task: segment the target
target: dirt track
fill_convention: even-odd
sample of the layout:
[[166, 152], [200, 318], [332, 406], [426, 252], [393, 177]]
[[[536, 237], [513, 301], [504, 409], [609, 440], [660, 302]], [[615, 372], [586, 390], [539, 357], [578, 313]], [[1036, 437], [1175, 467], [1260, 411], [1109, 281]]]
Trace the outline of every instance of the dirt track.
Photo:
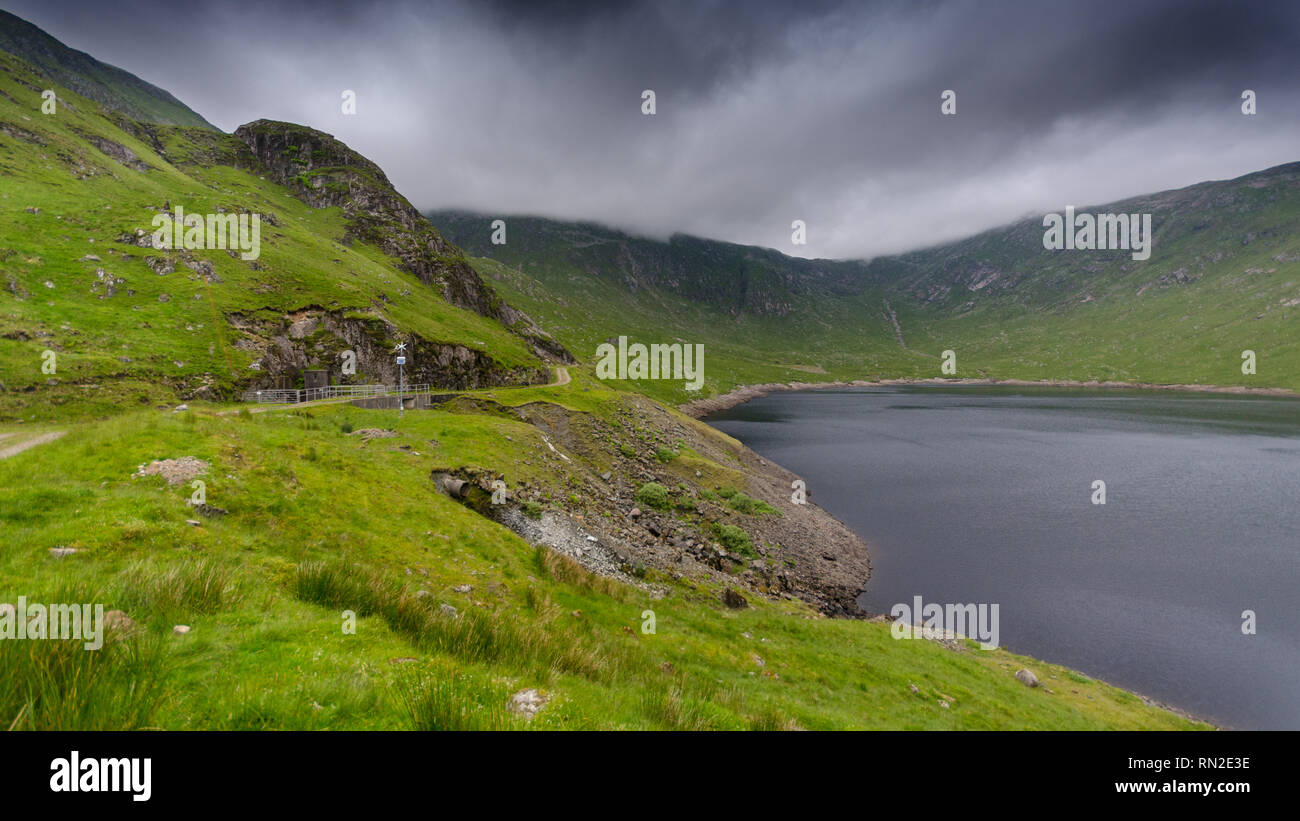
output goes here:
[[[0, 459], [5, 459], [19, 454], [29, 449], [58, 439], [65, 435], [66, 431], [51, 431], [20, 442], [0, 450]], [[15, 434], [0, 434], [0, 440], [6, 439]]]

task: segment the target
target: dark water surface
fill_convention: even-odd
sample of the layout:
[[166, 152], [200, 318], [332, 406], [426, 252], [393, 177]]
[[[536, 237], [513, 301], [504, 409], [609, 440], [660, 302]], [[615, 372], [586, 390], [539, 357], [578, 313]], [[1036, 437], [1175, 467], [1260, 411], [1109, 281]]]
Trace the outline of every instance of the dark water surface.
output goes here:
[[[1232, 728], [1300, 729], [1300, 400], [1183, 393], [1062, 389], [889, 387], [778, 393], [709, 417], [706, 421], [806, 479], [810, 498], [869, 541], [874, 574], [860, 603], [873, 613], [920, 595], [928, 603], [999, 603], [1001, 646], [1068, 666]], [[1257, 635], [1242, 635], [1242, 611], [1256, 611]], [[1106, 481], [1106, 505], [1092, 505], [1092, 482]]]

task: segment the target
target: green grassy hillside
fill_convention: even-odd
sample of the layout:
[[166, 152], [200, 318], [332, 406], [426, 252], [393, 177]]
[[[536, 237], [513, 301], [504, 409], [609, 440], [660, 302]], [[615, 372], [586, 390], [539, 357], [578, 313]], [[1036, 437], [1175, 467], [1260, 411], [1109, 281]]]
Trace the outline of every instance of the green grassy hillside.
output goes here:
[[71, 49], [33, 25], [0, 9], [0, 50], [22, 58], [58, 84], [111, 109], [143, 122], [204, 128], [216, 131], [215, 127], [168, 92], [116, 67], [104, 63], [83, 52]]
[[[795, 259], [768, 250], [684, 237], [661, 243], [593, 225], [510, 216], [505, 246], [491, 244], [490, 217], [450, 211], [428, 214], [452, 240], [481, 258], [480, 271], [572, 348], [588, 358], [607, 337], [622, 335], [648, 342], [681, 339], [706, 344], [706, 395], [747, 383], [895, 377], [939, 377], [942, 351], [956, 352], [957, 377], [1236, 385], [1300, 389], [1300, 163], [1228, 180], [1077, 210], [1095, 213], [1152, 213], [1156, 240], [1150, 259], [1136, 262], [1127, 251], [1045, 251], [1041, 219], [1033, 219], [946, 246], [868, 262]], [[645, 383], [639, 387], [671, 402], [693, 398], [674, 384]], [[1256, 351], [1257, 374], [1241, 373], [1243, 350]]]
[[[267, 379], [292, 321], [308, 314], [353, 321], [385, 353], [401, 338], [466, 349], [507, 382], [514, 373], [531, 373], [524, 381], [546, 381], [537, 352], [501, 321], [449, 303], [440, 291], [372, 243], [349, 235], [355, 219], [340, 206], [313, 208], [292, 190], [273, 182], [238, 138], [196, 128], [145, 126], [64, 90], [57, 114], [41, 115], [38, 90], [45, 81], [30, 66], [0, 52], [0, 332], [0, 419], [41, 420], [76, 413], [98, 414], [187, 397], [231, 397]], [[261, 256], [249, 261], [222, 250], [160, 251], [149, 246], [154, 216], [179, 206], [189, 213], [250, 212], [262, 215]], [[329, 369], [339, 380], [344, 340], [325, 334], [302, 341], [301, 365]], [[363, 362], [354, 381], [381, 381], [380, 362]], [[411, 374], [411, 381], [438, 381], [438, 375]], [[54, 352], [54, 373], [48, 373], [46, 351]]]
[[[429, 469], [458, 463], [490, 466], [510, 479], [545, 486], [544, 507], [567, 506], [564, 476], [594, 472], [621, 457], [610, 445], [598, 465], [570, 450], [574, 464], [545, 456], [547, 430], [504, 415], [452, 409], [405, 414], [340, 407], [224, 414], [206, 406], [182, 413], [138, 411], [100, 422], [69, 425], [61, 438], [0, 462], [0, 573], [8, 601], [20, 590], [30, 601], [95, 602], [126, 612], [137, 631], [99, 655], [69, 651], [60, 642], [0, 642], [0, 720], [19, 728], [508, 728], [1189, 728], [1198, 726], [1077, 673], [1008, 653], [891, 638], [887, 623], [824, 618], [801, 601], [750, 595], [751, 607], [733, 611], [721, 603], [719, 582], [647, 571], [640, 580], [658, 592], [600, 577], [436, 492]], [[570, 387], [497, 389], [492, 397], [509, 408], [550, 404], [614, 421], [626, 398], [581, 375]], [[224, 512], [202, 516], [187, 504], [192, 485], [133, 475], [144, 462], [187, 456], [204, 460], [207, 504]], [[536, 688], [549, 702], [530, 723], [504, 709], [512, 692]], [[352, 434], [364, 427], [391, 428], [398, 436], [367, 441]], [[1030, 690], [1012, 676], [1025, 666], [1046, 685]], [[355, 635], [343, 632], [345, 609], [358, 615]], [[648, 611], [654, 611], [655, 632], [642, 632]], [[49, 551], [57, 546], [77, 551], [56, 559]]]
[[[865, 546], [815, 506], [788, 506], [789, 476], [728, 437], [626, 388], [595, 381], [589, 360], [555, 372], [568, 355], [473, 274], [458, 249], [417, 216], [370, 162], [312, 128], [260, 120], [229, 136], [205, 128], [147, 124], [61, 86], [57, 113], [41, 114], [40, 91], [54, 81], [37, 67], [0, 52], [0, 603], [98, 602], [112, 612], [113, 634], [101, 650], [86, 653], [76, 641], [0, 641], [0, 727], [15, 729], [382, 728], [1203, 728], [1132, 695], [1051, 664], [957, 642], [894, 640], [885, 622], [829, 618], [817, 569], [864, 567]], [[836, 304], [810, 291], [824, 311], [750, 314], [773, 300], [738, 301], [729, 328], [703, 300], [655, 290], [657, 305], [710, 336], [711, 354], [733, 363], [710, 373], [710, 388], [826, 365], [828, 371], [863, 367], [837, 344], [858, 321], [865, 339], [889, 338], [886, 318], [861, 315], [868, 291], [849, 292]], [[315, 366], [337, 373], [343, 345], [359, 353], [358, 381], [391, 380], [391, 345], [411, 341], [422, 377], [462, 394], [432, 410], [399, 413], [334, 405], [276, 409], [233, 402], [241, 390]], [[561, 340], [591, 343], [619, 316], [656, 333], [659, 317], [615, 282], [561, 297], [503, 265], [484, 261], [479, 268], [537, 309], [552, 305]], [[181, 205], [188, 213], [255, 212], [265, 217], [258, 260], [219, 250], [162, 251], [147, 244], [154, 216]], [[594, 544], [614, 557], [593, 565], [589, 539], [563, 553], [519, 536], [528, 521], [603, 534]], [[438, 489], [442, 475], [502, 479], [512, 496], [500, 510], [475, 489], [463, 503]], [[923, 356], [869, 341], [881, 374], [920, 370]], [[545, 704], [530, 721], [507, 710], [508, 700], [528, 688]], [[865, 582], [865, 570], [835, 584], [839, 600]], [[1020, 667], [1035, 671], [1044, 687], [1027, 688], [1013, 676]], [[828, 542], [802, 533], [832, 533], [842, 554], [827, 558]]]

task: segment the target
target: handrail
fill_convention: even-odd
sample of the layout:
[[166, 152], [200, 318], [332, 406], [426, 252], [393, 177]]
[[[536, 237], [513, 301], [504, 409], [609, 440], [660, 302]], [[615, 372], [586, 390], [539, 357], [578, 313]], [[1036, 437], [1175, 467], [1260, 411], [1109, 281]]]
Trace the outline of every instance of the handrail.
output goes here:
[[267, 389], [246, 391], [243, 396], [243, 401], [254, 401], [260, 403], [277, 403], [292, 404], [344, 397], [362, 398], [395, 395], [402, 396], [429, 393], [433, 387], [429, 384], [416, 384], [397, 387], [380, 384], [369, 385], [333, 385], [319, 388], [303, 389]]

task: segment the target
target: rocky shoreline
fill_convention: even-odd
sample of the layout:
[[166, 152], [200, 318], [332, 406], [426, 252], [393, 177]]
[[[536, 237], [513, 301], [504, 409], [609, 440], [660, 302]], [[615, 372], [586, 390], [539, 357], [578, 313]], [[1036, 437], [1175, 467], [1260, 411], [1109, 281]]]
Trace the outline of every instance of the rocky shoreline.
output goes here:
[[726, 393], [678, 405], [678, 411], [697, 419], [732, 408], [774, 392], [780, 392], [857, 387], [875, 387], [904, 385], [1046, 387], [1152, 390], [1259, 396], [1300, 397], [1300, 392], [1284, 388], [1262, 388], [1192, 384], [1172, 384], [1141, 382], [1102, 381], [942, 378], [901, 378], [897, 379], [814, 382], [766, 383], [742, 386]]

